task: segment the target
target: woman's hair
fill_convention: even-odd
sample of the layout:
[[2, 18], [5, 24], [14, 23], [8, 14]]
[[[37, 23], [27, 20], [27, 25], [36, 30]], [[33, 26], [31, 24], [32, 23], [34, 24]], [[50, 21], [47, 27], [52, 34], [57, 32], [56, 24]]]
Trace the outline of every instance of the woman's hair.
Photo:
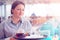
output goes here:
[[12, 5], [11, 10], [11, 14], [13, 14], [12, 9], [15, 9], [16, 6], [20, 4], [24, 5], [25, 7], [25, 4], [23, 2], [19, 1], [15, 1]]

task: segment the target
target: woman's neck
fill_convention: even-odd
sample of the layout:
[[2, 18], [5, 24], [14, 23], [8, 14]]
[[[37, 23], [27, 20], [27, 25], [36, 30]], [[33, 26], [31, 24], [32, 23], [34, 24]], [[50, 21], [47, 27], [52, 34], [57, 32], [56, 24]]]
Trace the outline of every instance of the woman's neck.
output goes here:
[[20, 23], [18, 22], [22, 19], [21, 18], [17, 18], [13, 16], [12, 19], [13, 23], [18, 24], [16, 23]]

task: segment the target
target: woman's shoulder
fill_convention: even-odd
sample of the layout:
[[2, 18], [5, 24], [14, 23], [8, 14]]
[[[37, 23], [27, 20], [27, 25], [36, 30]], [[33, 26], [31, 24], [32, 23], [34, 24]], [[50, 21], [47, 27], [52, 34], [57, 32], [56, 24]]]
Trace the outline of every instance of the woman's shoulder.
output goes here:
[[1, 25], [6, 24], [11, 21], [9, 20], [11, 19], [5, 19], [2, 23], [1, 21]]
[[30, 22], [27, 18], [23, 18], [22, 23], [29, 26], [32, 26]]
[[22, 21], [24, 22], [28, 22], [30, 21], [26, 18], [22, 18]]

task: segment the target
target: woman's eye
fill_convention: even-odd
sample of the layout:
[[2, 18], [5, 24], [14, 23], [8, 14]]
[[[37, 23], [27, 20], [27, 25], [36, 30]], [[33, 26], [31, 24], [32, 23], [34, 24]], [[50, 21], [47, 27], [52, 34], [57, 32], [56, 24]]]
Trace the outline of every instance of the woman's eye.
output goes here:
[[21, 10], [24, 11], [24, 9]]
[[21, 9], [16, 9], [19, 10]]
[[24, 9], [16, 9], [19, 10], [24, 11]]

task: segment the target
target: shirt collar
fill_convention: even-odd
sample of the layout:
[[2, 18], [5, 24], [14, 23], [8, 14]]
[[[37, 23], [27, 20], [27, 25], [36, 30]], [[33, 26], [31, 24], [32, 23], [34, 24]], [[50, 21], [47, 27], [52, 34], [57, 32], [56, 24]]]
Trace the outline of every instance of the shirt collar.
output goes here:
[[[20, 23], [21, 25], [22, 21], [21, 19], [18, 24], [17, 22], [18, 25]], [[15, 25], [17, 24], [13, 23], [12, 19], [11, 22], [11, 23]]]
[[[16, 25], [15, 22], [14, 24], [11, 17], [9, 20], [10, 24], [11, 23], [15, 25]], [[22, 19], [18, 22], [20, 23], [17, 23], [17, 24], [21, 23], [20, 24], [22, 23]]]

